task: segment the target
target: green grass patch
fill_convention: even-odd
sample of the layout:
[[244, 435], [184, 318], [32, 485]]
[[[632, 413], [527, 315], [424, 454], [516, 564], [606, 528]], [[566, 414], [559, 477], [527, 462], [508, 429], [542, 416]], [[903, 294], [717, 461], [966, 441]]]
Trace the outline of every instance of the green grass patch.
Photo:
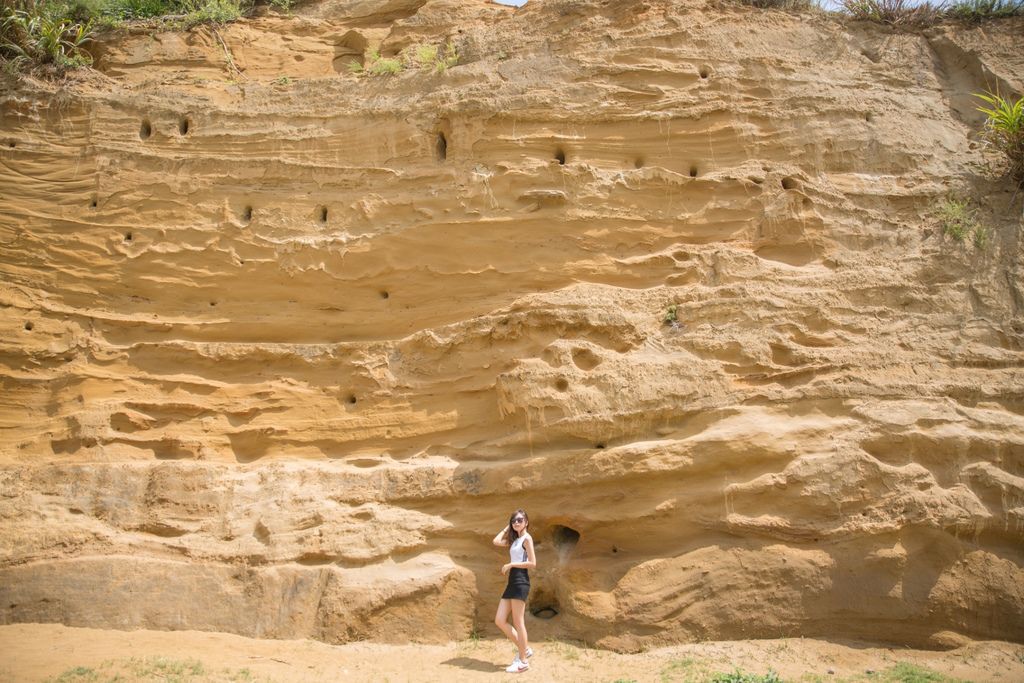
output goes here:
[[48, 683], [269, 683], [268, 679], [255, 675], [249, 668], [235, 669], [227, 668], [212, 670], [195, 658], [152, 657], [109, 660], [94, 668], [78, 666], [68, 669], [55, 678], [46, 679]]
[[970, 206], [968, 201], [949, 196], [944, 201], [939, 207], [937, 214], [941, 230], [943, 235], [961, 243], [979, 227], [974, 211]]

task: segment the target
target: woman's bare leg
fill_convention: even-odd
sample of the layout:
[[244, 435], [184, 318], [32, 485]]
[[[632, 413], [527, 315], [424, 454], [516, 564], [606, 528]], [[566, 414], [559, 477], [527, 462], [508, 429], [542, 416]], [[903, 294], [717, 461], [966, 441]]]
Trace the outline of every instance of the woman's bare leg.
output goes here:
[[512, 610], [511, 600], [507, 599], [501, 599], [495, 617], [495, 623], [502, 632], [514, 643], [518, 644], [518, 635], [516, 629], [511, 626], [508, 622], [509, 615]]
[[513, 631], [518, 637], [515, 641], [518, 647], [520, 661], [527, 662], [527, 657], [528, 642], [527, 631], [525, 625], [525, 601], [521, 600], [510, 600], [514, 627]]

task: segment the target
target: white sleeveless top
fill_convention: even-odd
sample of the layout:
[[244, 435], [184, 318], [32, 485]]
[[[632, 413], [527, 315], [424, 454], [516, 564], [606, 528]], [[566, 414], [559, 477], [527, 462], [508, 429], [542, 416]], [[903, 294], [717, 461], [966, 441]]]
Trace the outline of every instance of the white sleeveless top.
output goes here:
[[524, 547], [524, 543], [527, 536], [525, 534], [518, 537], [510, 546], [510, 559], [512, 563], [528, 562], [528, 553]]

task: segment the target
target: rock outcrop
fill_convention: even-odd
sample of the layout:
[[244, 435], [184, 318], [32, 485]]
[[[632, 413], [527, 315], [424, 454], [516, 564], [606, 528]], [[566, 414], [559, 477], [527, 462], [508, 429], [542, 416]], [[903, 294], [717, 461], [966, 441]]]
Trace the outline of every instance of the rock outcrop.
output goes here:
[[[94, 627], [216, 630], [261, 637], [438, 642], [488, 628], [502, 585], [502, 555], [489, 541], [517, 506], [528, 510], [540, 557], [530, 603], [532, 636], [576, 638], [619, 650], [684, 640], [827, 635], [942, 647], [973, 637], [1024, 641], [1024, 334], [1020, 196], [989, 169], [972, 92], [1024, 92], [1020, 19], [907, 33], [827, 17], [697, 2], [536, 0], [520, 10], [460, 0], [328, 0], [214, 30], [110, 36], [96, 44], [96, 70], [60, 86], [29, 80], [6, 87], [0, 144], [0, 623], [46, 621]], [[349, 73], [348, 64], [453, 42], [461, 58], [447, 72], [410, 67], [392, 78]], [[944, 237], [932, 214], [949, 192], [971, 198], [989, 239], [962, 244]]]

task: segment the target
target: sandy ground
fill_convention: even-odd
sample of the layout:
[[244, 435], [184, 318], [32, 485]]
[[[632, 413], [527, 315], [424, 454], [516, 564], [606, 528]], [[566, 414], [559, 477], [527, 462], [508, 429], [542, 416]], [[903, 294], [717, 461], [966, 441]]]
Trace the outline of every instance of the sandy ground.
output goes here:
[[[0, 681], [44, 681], [80, 666], [101, 674], [94, 678], [69, 676], [63, 680], [107, 680], [120, 672], [121, 680], [276, 681], [483, 681], [516, 678], [503, 672], [513, 653], [508, 643], [492, 638], [441, 645], [393, 645], [365, 642], [334, 646], [310, 640], [292, 641], [250, 639], [224, 633], [96, 630], [49, 624], [0, 625]], [[624, 655], [561, 642], [537, 642], [530, 671], [520, 676], [545, 681], [697, 681], [710, 679], [716, 672], [742, 671], [762, 675], [773, 669], [785, 680], [871, 680], [901, 662], [923, 667], [952, 678], [1005, 683], [1024, 681], [1024, 645], [994, 641], [976, 642], [954, 650], [941, 652], [901, 649], [797, 638], [773, 640], [710, 642], [656, 649], [640, 654]], [[200, 675], [176, 678], [170, 666], [153, 663], [158, 656], [180, 664], [192, 659], [202, 663]]]

